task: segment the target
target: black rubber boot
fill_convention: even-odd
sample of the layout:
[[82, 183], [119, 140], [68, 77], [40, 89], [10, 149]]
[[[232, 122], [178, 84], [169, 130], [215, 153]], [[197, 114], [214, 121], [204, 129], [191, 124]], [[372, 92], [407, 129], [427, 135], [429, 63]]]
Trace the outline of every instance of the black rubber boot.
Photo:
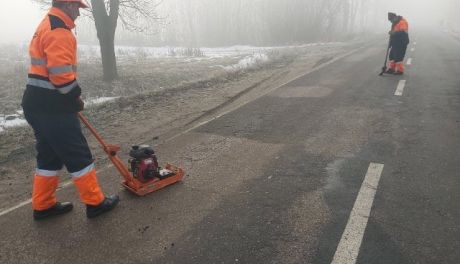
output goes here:
[[105, 199], [100, 205], [96, 206], [86, 205], [86, 214], [88, 218], [93, 218], [98, 216], [98, 215], [102, 214], [111, 210], [118, 204], [119, 200], [119, 196], [117, 195], [112, 195], [105, 198]]
[[69, 202], [62, 202], [64, 203], [57, 202], [54, 206], [48, 209], [39, 211], [38, 210], [34, 210], [33, 212], [33, 216], [34, 220], [42, 220], [50, 217], [55, 216], [61, 215], [70, 212], [73, 208], [73, 204]]

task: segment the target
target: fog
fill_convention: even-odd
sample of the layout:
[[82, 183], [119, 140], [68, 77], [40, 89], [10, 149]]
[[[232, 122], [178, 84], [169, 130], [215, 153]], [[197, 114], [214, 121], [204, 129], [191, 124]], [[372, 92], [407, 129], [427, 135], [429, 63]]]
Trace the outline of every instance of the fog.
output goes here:
[[[317, 40], [339, 40], [351, 35], [355, 36], [385, 32], [390, 27], [385, 15], [390, 11], [402, 15], [408, 19], [412, 30], [420, 30], [431, 27], [444, 27], [455, 30], [460, 29], [460, 18], [454, 11], [460, 9], [460, 4], [454, 0], [259, 0], [164, 0], [154, 11], [160, 19], [152, 22], [136, 21], [137, 25], [148, 25], [147, 32], [135, 33], [131, 30], [123, 29], [123, 24], [119, 22], [116, 38], [116, 45], [138, 45], [155, 46], [168, 45], [191, 46], [221, 46], [242, 44], [257, 45], [280, 45], [294, 43], [311, 42]], [[36, 3], [31, 0], [16, 0], [12, 1], [3, 1], [0, 11], [0, 43], [27, 43], [32, 35], [35, 28], [46, 12]], [[93, 21], [87, 18], [80, 18], [77, 22], [80, 42], [97, 43], [96, 33]], [[354, 16], [346, 27], [343, 22], [346, 17]], [[312, 16], [328, 17], [322, 20]], [[350, 6], [346, 8], [339, 7], [345, 4]]]
[[2, 8], [0, 8], [0, 43], [19, 43], [28, 41], [31, 38], [36, 27], [42, 18], [46, 11], [42, 10], [38, 5], [29, 0], [16, 0], [12, 1], [2, 1]]
[[400, 1], [394, 0], [388, 0], [384, 6], [388, 10], [404, 16], [415, 26], [421, 27], [415, 29], [421, 29], [439, 27], [439, 22], [449, 23], [454, 27], [458, 27], [460, 24], [460, 17], [458, 16], [458, 12], [460, 5], [457, 0], [404, 0]]

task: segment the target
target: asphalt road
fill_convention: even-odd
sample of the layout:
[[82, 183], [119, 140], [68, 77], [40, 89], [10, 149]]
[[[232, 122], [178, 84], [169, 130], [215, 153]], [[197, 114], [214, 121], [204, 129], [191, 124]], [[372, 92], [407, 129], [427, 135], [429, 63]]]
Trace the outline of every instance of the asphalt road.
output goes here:
[[[158, 148], [160, 158], [184, 167], [188, 174], [184, 182], [142, 198], [135, 197], [118, 186], [118, 174], [111, 168], [100, 172], [102, 186], [107, 193], [119, 192], [123, 200], [115, 211], [94, 220], [87, 220], [72, 186], [59, 191], [59, 200], [74, 201], [76, 206], [73, 212], [65, 216], [38, 223], [32, 220], [30, 205], [24, 206], [0, 216], [0, 263], [331, 263], [335, 257], [336, 263], [460, 263], [460, 156], [457, 151], [460, 147], [460, 41], [442, 32], [420, 32], [413, 35], [406, 59], [412, 58], [405, 76], [379, 76], [385, 44], [368, 47], [297, 79], [264, 96], [176, 138]], [[384, 169], [372, 174], [373, 164]], [[394, 95], [399, 85], [401, 95]]]

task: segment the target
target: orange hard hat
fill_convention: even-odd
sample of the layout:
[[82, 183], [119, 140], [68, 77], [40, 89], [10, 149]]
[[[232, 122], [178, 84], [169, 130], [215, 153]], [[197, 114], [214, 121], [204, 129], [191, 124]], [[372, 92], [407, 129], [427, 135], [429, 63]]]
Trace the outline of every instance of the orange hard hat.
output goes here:
[[55, 2], [75, 2], [80, 4], [80, 8], [87, 8], [89, 7], [87, 3], [86, 4], [85, 0], [52, 0]]

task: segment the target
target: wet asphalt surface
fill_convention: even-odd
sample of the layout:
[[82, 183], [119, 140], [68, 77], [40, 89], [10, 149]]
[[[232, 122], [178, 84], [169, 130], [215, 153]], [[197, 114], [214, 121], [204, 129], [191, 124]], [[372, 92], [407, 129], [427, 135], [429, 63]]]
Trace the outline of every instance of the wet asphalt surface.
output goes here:
[[[413, 58], [405, 76], [378, 76], [383, 60], [385, 44], [369, 47], [291, 82], [268, 94], [157, 148], [161, 161], [168, 161], [183, 167], [188, 173], [183, 182], [142, 198], [132, 195], [119, 186], [117, 173], [112, 169], [104, 169], [98, 174], [105, 193], [119, 193], [123, 201], [112, 213], [87, 221], [73, 185], [58, 192], [59, 200], [76, 202], [72, 213], [42, 222], [32, 221], [30, 206], [25, 206], [0, 217], [0, 263], [331, 263], [370, 162], [385, 164], [356, 263], [459, 263], [460, 259], [460, 156], [457, 151], [460, 147], [460, 42], [445, 33], [421, 32], [413, 35], [406, 58]], [[403, 95], [394, 96], [399, 80], [408, 80]]]

